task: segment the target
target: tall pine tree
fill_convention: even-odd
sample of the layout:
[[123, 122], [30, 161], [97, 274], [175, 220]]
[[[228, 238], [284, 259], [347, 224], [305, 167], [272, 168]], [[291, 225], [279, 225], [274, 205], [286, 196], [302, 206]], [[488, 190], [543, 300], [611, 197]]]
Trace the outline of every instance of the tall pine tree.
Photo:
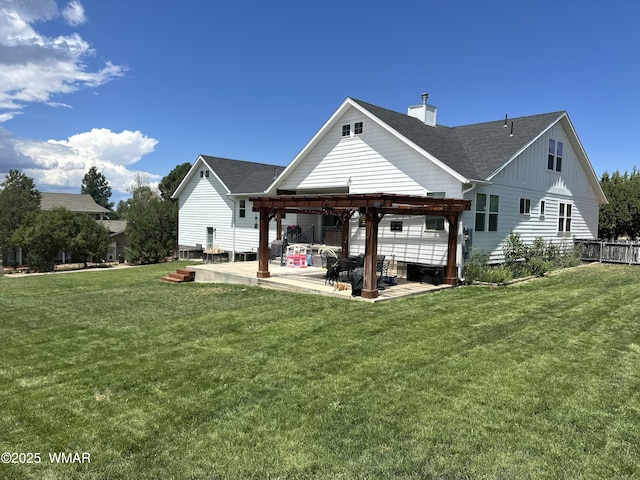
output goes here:
[[22, 224], [28, 216], [38, 211], [40, 207], [40, 193], [36, 190], [34, 180], [18, 170], [11, 170], [6, 176], [4, 182], [0, 184], [0, 252], [5, 249], [4, 253], [13, 252], [13, 261], [15, 266], [18, 258], [17, 253], [17, 245], [13, 237], [15, 232]]
[[110, 210], [113, 208], [113, 203], [108, 202], [112, 192], [112, 190], [108, 182], [103, 174], [97, 171], [96, 167], [92, 166], [83, 178], [81, 188], [81, 193], [86, 194], [90, 194], [96, 203]]

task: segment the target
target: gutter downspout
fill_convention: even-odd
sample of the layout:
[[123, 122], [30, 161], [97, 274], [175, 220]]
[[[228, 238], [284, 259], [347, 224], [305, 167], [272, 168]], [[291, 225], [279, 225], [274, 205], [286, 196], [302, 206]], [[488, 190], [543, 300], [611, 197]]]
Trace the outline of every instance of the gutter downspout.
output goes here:
[[235, 262], [236, 242], [236, 202], [233, 198], [229, 196], [228, 198], [230, 199], [233, 205], [232, 222], [232, 254], [231, 263]]
[[[462, 224], [460, 229], [460, 233], [462, 236], [462, 240], [460, 246], [461, 248], [458, 249], [458, 255], [460, 255], [460, 265], [462, 268], [463, 275], [461, 276], [464, 280], [464, 276], [465, 258], [464, 260], [465, 253], [463, 252], [465, 244], [467, 240], [465, 237], [465, 231], [464, 224]], [[462, 191], [462, 198], [464, 199], [466, 194], [471, 193], [477, 186], [479, 182], [470, 181], [471, 187], [466, 190]], [[456, 263], [458, 263], [458, 259], [456, 259]]]

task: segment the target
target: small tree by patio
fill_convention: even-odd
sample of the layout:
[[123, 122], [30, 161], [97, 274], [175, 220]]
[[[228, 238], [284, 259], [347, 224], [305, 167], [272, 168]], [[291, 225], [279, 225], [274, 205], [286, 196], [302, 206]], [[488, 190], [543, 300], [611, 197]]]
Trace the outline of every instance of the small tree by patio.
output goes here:
[[158, 263], [164, 260], [173, 246], [177, 229], [177, 219], [174, 213], [175, 206], [173, 202], [161, 200], [158, 194], [147, 185], [138, 187], [134, 190], [127, 216], [127, 225], [126, 232], [128, 244], [127, 251], [127, 258], [129, 262], [136, 264]]

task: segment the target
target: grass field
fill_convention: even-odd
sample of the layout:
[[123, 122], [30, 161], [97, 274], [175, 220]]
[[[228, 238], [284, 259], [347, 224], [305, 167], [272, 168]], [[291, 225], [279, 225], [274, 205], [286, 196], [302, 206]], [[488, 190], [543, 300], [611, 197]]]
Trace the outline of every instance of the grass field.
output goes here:
[[[40, 452], [41, 462], [0, 464], [0, 478], [90, 479], [115, 478], [148, 479], [228, 478], [233, 479], [378, 479], [617, 479], [640, 477], [640, 267], [591, 265], [503, 288], [464, 287], [419, 297], [377, 304], [229, 285], [161, 283], [158, 277], [177, 267], [173, 264], [113, 270], [0, 279], [0, 452]], [[90, 463], [51, 464], [49, 452], [90, 453]]]

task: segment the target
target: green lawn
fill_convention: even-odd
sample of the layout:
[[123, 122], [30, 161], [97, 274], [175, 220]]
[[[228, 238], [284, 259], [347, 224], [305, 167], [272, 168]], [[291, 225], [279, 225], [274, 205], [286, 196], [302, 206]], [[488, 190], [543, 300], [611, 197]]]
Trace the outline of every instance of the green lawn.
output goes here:
[[[177, 266], [164, 264], [150, 267], [0, 279], [0, 452], [39, 452], [40, 464], [0, 464], [0, 478], [68, 479], [79, 478], [183, 479], [187, 478], [468, 479], [599, 479], [640, 477], [640, 267], [591, 265], [503, 288], [462, 287], [420, 297], [377, 304], [230, 285], [160, 283], [159, 277]], [[90, 464], [50, 464], [49, 452], [90, 453]]]

